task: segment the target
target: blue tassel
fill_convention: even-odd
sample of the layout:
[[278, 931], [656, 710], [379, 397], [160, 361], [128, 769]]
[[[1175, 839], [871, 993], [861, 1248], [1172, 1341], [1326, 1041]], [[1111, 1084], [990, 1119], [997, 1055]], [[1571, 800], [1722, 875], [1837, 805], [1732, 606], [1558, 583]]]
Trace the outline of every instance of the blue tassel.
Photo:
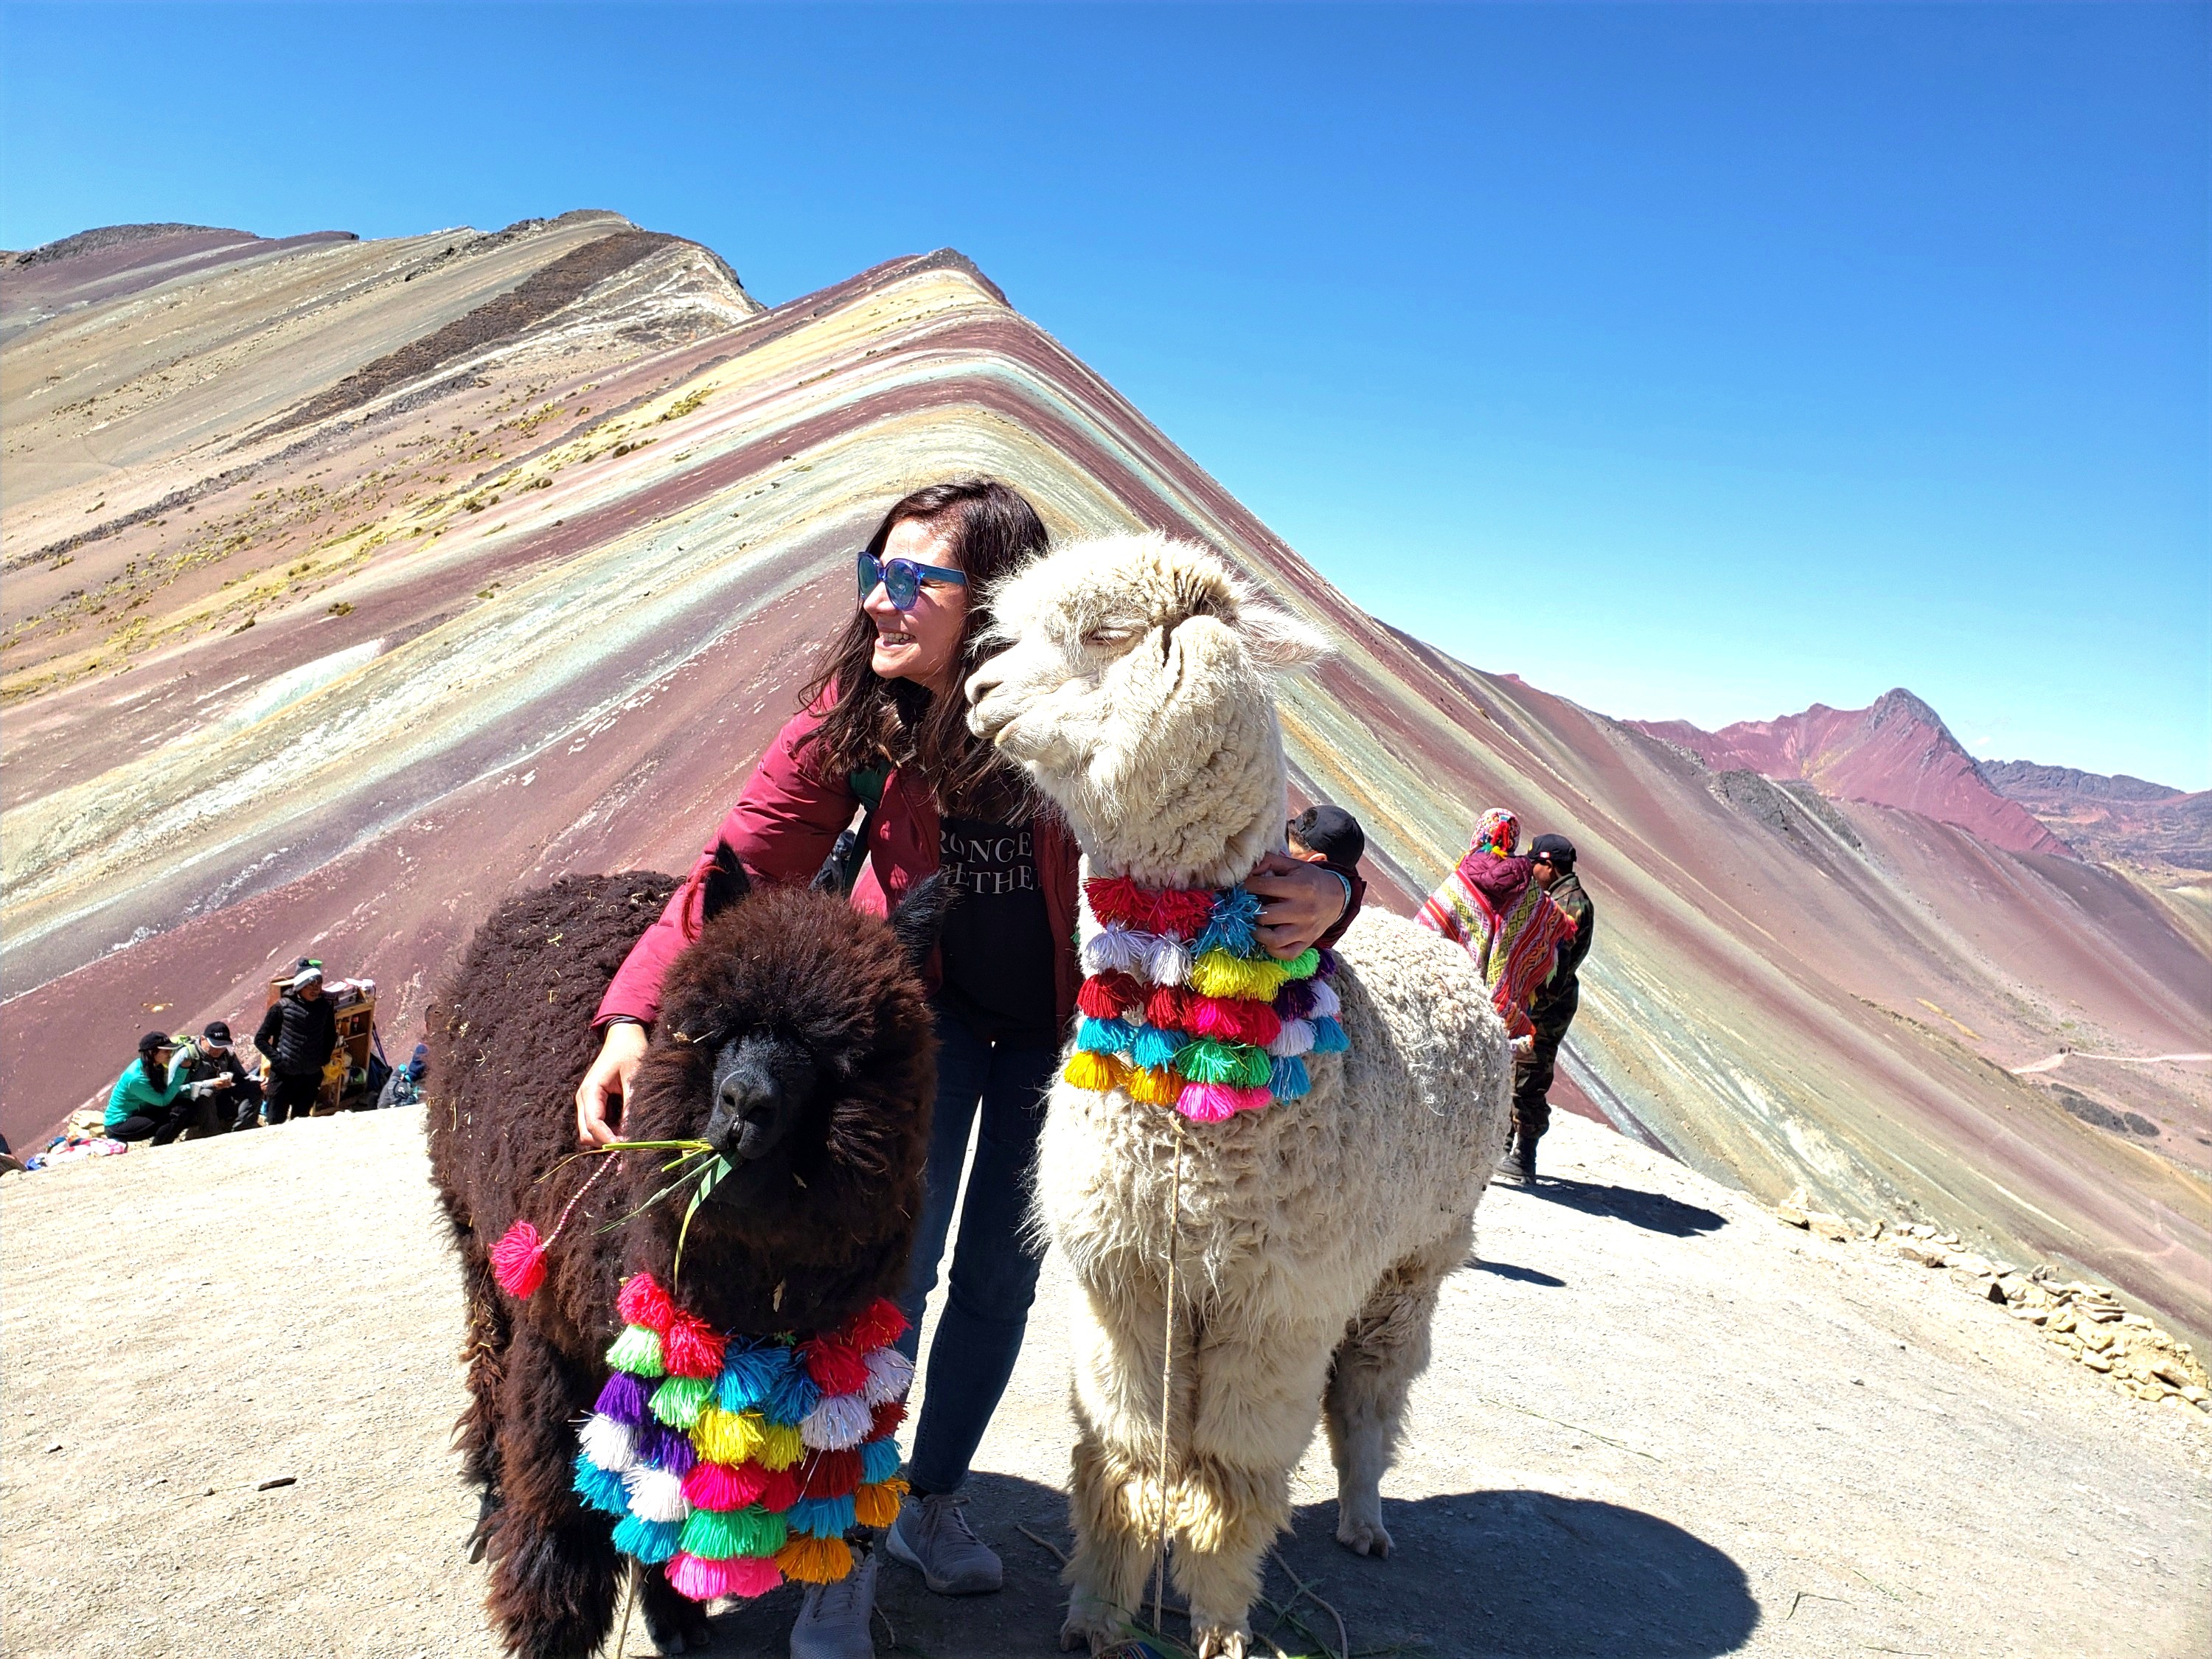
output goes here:
[[726, 1353], [726, 1365], [717, 1386], [717, 1401], [722, 1410], [736, 1413], [757, 1406], [773, 1389], [790, 1367], [790, 1350], [780, 1345], [771, 1344], [741, 1351], [732, 1348]]
[[898, 1473], [902, 1461], [896, 1438], [887, 1437], [882, 1439], [868, 1442], [859, 1449], [863, 1468], [862, 1484], [879, 1484], [890, 1479]]
[[1299, 1098], [1310, 1092], [1311, 1085], [1304, 1057], [1288, 1056], [1275, 1058], [1270, 1084], [1271, 1091], [1278, 1100], [1284, 1101]]
[[633, 1515], [626, 1516], [614, 1529], [613, 1540], [617, 1549], [651, 1566], [665, 1563], [677, 1553], [682, 1531], [682, 1523], [647, 1522]]
[[1171, 1064], [1183, 1041], [1180, 1034], [1166, 1031], [1146, 1024], [1136, 1029], [1131, 1048], [1132, 1060], [1138, 1066], [1149, 1068], [1164, 1068]]
[[820, 1390], [801, 1366], [788, 1366], [765, 1397], [762, 1407], [764, 1417], [772, 1423], [797, 1425], [814, 1409], [820, 1398]]
[[839, 1538], [857, 1522], [855, 1498], [848, 1494], [836, 1498], [803, 1498], [797, 1501], [783, 1516], [791, 1533], [821, 1538]]
[[1190, 949], [1193, 960], [1217, 947], [1240, 958], [1254, 952], [1256, 944], [1255, 929], [1261, 908], [1258, 898], [1240, 886], [1225, 890], [1216, 899], [1211, 916]]
[[601, 1469], [580, 1451], [576, 1457], [573, 1488], [588, 1507], [618, 1518], [628, 1514], [627, 1487], [618, 1474]]
[[1313, 1054], [1348, 1053], [1351, 1044], [1340, 1022], [1334, 1018], [1320, 1017], [1311, 1020], [1314, 1030]]
[[1136, 1034], [1136, 1028], [1125, 1021], [1116, 1019], [1104, 1020], [1086, 1017], [1079, 1024], [1075, 1047], [1083, 1051], [1107, 1054], [1117, 1054], [1127, 1048]]

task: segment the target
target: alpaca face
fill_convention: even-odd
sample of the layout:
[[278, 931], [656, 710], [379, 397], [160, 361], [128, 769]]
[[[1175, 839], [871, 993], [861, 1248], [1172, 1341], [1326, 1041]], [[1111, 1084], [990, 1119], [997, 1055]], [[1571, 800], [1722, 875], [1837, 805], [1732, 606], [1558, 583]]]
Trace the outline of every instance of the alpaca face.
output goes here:
[[769, 1153], [788, 1136], [815, 1093], [820, 1069], [803, 1042], [779, 1032], [757, 1030], [721, 1046], [712, 1073], [713, 1101], [704, 1136], [733, 1165], [752, 1162]]
[[1017, 762], [1061, 808], [1093, 860], [1158, 882], [1236, 880], [1281, 836], [1285, 784], [1269, 672], [1311, 663], [1327, 646], [1307, 625], [1265, 600], [1207, 550], [1156, 535], [1129, 535], [1068, 546], [1035, 562], [993, 592], [991, 636], [1005, 646], [968, 681], [970, 728]]
[[711, 878], [700, 938], [672, 965], [652, 1045], [641, 1064], [623, 1132], [639, 1139], [705, 1139], [731, 1164], [712, 1190], [708, 1209], [736, 1232], [791, 1237], [802, 1211], [840, 1217], [849, 1205], [878, 1202], [919, 1157], [933, 1091], [934, 1042], [923, 987], [909, 954], [934, 942], [934, 917], [915, 939], [831, 896], [781, 887], [745, 892], [739, 877], [737, 893], [717, 896]]

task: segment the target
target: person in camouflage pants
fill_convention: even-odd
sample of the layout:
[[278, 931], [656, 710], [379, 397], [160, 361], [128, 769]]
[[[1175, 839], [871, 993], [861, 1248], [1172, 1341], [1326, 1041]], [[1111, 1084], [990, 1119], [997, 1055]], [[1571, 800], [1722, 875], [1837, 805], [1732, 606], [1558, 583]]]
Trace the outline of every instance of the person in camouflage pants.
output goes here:
[[1513, 1099], [1513, 1154], [1522, 1179], [1534, 1179], [1536, 1144], [1549, 1127], [1550, 1111], [1547, 1093], [1555, 1075], [1557, 1054], [1579, 1006], [1578, 968], [1588, 954], [1594, 928], [1594, 908], [1576, 873], [1576, 848], [1565, 836], [1548, 833], [1537, 837], [1530, 848], [1534, 878], [1577, 926], [1573, 938], [1562, 944], [1552, 974], [1537, 994], [1528, 1011], [1534, 1034], [1530, 1053], [1516, 1060]]

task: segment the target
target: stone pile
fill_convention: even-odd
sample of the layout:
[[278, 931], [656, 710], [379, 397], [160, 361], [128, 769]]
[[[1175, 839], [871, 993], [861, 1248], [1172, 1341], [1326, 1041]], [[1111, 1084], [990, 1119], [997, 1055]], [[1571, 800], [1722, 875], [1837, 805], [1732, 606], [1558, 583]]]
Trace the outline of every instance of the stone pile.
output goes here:
[[2023, 1269], [1967, 1249], [1960, 1237], [1923, 1223], [1894, 1227], [1880, 1219], [1861, 1220], [1809, 1209], [1802, 1191], [1776, 1208], [1779, 1220], [1835, 1242], [1877, 1243], [1899, 1259], [1947, 1273], [1952, 1282], [1968, 1293], [2005, 1307], [2014, 1317], [2040, 1327], [2048, 1340], [2135, 1399], [2185, 1410], [2193, 1419], [2212, 1414], [2212, 1379], [2188, 1342], [2177, 1340], [2143, 1315], [2125, 1310], [2110, 1289], [2063, 1276], [2047, 1263]]

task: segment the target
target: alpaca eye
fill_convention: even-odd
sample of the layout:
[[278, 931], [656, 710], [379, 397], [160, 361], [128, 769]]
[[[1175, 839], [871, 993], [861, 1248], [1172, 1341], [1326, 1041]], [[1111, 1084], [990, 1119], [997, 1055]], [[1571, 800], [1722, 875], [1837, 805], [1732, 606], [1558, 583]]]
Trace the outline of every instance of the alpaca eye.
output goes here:
[[1132, 627], [1115, 625], [1095, 629], [1084, 635], [1083, 641], [1085, 647], [1102, 649], [1120, 647], [1127, 644], [1135, 635], [1137, 630]]

